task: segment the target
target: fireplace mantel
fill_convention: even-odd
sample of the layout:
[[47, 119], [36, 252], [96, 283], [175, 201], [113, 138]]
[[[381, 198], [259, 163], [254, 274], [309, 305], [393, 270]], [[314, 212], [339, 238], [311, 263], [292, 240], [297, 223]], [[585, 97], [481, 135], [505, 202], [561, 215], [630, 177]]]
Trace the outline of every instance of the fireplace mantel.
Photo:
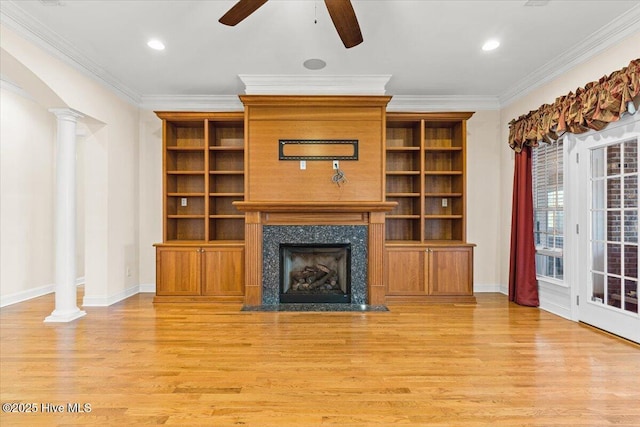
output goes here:
[[273, 202], [269, 201], [255, 201], [251, 202], [245, 201], [240, 201], [232, 203], [241, 211], [252, 212], [280, 212], [303, 213], [326, 212], [344, 213], [363, 212], [385, 212], [390, 211], [398, 204], [395, 202], [362, 202], [358, 201], [350, 202], [339, 201], [333, 202], [307, 202], [309, 201], [301, 202], [293, 201], [287, 202], [277, 201]]

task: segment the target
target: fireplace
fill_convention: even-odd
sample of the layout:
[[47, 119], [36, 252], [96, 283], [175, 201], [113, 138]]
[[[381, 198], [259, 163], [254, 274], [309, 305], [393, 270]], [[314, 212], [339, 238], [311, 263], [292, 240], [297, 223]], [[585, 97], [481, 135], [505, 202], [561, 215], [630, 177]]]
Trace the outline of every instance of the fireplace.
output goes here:
[[[397, 202], [361, 201], [235, 201], [234, 206], [245, 213], [245, 310], [303, 310], [309, 307], [314, 310], [349, 311], [357, 309], [385, 309], [384, 269], [385, 214], [396, 206]], [[280, 244], [351, 244], [350, 303], [342, 304], [289, 304], [280, 302]]]
[[[368, 252], [368, 233], [367, 226], [357, 225], [265, 225], [263, 229], [262, 252], [263, 278], [262, 289], [262, 305], [273, 305], [293, 303], [328, 303], [367, 304]], [[289, 278], [289, 287], [283, 288], [283, 275], [291, 276], [291, 270], [299, 270], [304, 267], [335, 270], [338, 276], [336, 281], [341, 291], [325, 289], [313, 293], [298, 286], [298, 292], [291, 292], [292, 284]], [[331, 281], [331, 275], [325, 279]], [[316, 282], [316, 288], [321, 287]], [[301, 268], [298, 264], [305, 264]], [[283, 272], [288, 269], [288, 273]]]
[[279, 244], [280, 260], [279, 264], [280, 276], [280, 303], [351, 303], [351, 245], [347, 243], [343, 244], [316, 244]]

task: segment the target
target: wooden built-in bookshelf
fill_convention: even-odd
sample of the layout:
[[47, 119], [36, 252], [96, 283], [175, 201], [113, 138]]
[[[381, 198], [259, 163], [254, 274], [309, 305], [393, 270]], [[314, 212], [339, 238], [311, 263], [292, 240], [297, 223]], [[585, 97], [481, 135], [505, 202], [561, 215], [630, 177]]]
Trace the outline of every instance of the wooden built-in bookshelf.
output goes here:
[[222, 283], [217, 279], [223, 272], [211, 272], [211, 265], [235, 266], [236, 271], [243, 258], [244, 230], [244, 214], [236, 209], [231, 203], [244, 200], [244, 113], [199, 113], [157, 112], [158, 117], [163, 121], [164, 230], [162, 243], [157, 245], [158, 270], [157, 275], [157, 301], [171, 301], [178, 297], [197, 297], [208, 296], [215, 300], [229, 298], [239, 300], [243, 294], [241, 283], [235, 277], [232, 288], [219, 288], [214, 283]]
[[[466, 121], [473, 113], [386, 113], [386, 164], [385, 168], [386, 200], [397, 202], [396, 208], [387, 214], [385, 235], [387, 251], [386, 266], [388, 298], [408, 297], [434, 297], [441, 300], [443, 296], [451, 297], [472, 296], [472, 245], [466, 242]], [[456, 271], [455, 279], [458, 283], [442, 284], [446, 276], [438, 278], [432, 270], [437, 268], [436, 259], [446, 257], [450, 257]]]

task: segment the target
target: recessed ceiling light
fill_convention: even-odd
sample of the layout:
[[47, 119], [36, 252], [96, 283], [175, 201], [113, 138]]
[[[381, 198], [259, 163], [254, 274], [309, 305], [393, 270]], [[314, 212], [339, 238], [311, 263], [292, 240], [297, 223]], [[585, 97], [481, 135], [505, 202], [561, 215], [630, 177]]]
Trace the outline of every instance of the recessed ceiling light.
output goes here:
[[311, 70], [317, 70], [322, 69], [326, 67], [326, 62], [320, 59], [313, 58], [305, 61], [304, 60], [303, 66], [308, 69]]
[[151, 48], [155, 50], [163, 50], [165, 49], [165, 45], [159, 40], [155, 39], [152, 39], [148, 41], [147, 45]]
[[482, 47], [483, 52], [484, 51], [490, 51], [495, 49], [500, 46], [500, 42], [494, 39], [486, 41]]

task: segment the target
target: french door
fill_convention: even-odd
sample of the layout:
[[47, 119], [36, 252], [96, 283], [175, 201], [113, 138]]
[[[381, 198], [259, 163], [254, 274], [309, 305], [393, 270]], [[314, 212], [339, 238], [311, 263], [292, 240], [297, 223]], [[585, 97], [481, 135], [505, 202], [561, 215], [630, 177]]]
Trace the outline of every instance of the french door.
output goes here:
[[639, 161], [638, 148], [640, 137], [640, 117], [630, 116], [620, 123], [611, 125], [603, 131], [577, 138], [578, 168], [580, 175], [578, 257], [579, 298], [578, 311], [579, 320], [636, 342], [640, 342], [640, 318], [638, 302], [638, 165]]

